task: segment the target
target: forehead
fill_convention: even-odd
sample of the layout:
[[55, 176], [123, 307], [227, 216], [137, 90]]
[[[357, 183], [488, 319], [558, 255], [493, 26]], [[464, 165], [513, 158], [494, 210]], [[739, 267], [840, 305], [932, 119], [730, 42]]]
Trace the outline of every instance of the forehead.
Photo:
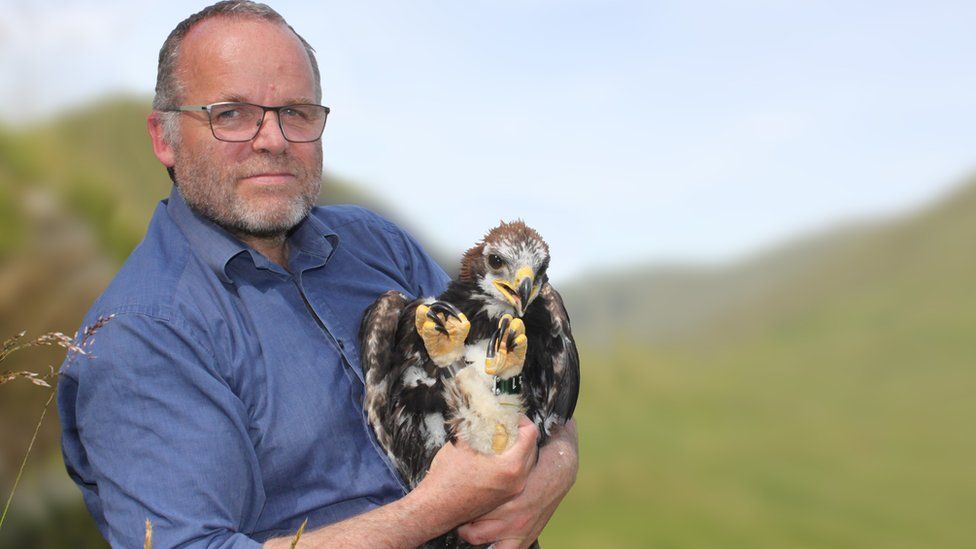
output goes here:
[[485, 254], [496, 253], [500, 254], [509, 258], [519, 258], [526, 259], [530, 257], [541, 259], [545, 257], [548, 253], [546, 246], [540, 239], [530, 237], [522, 233], [507, 233], [497, 234], [486, 240]]
[[280, 101], [299, 99], [313, 100], [315, 91], [314, 78], [308, 54], [297, 36], [285, 25], [252, 17], [222, 16], [204, 20], [191, 28], [180, 47], [178, 71], [188, 103], [237, 99], [266, 104], [272, 99]]

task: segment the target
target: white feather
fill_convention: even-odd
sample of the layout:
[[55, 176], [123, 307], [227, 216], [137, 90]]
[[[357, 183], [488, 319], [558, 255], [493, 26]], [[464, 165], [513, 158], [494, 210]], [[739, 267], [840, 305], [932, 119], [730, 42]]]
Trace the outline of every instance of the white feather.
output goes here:
[[427, 432], [425, 439], [425, 446], [430, 450], [436, 450], [443, 446], [446, 441], [446, 433], [444, 423], [444, 416], [440, 413], [429, 413], [424, 418], [424, 422]]
[[428, 375], [425, 371], [415, 366], [411, 366], [405, 370], [402, 376], [404, 387], [416, 387], [422, 384], [429, 387], [435, 384], [436, 380]]

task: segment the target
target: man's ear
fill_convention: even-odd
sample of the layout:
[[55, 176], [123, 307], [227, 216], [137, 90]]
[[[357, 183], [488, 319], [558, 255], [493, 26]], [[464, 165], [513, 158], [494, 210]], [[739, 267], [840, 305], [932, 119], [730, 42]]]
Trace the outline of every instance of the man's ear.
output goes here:
[[152, 141], [154, 155], [166, 168], [172, 168], [175, 163], [175, 152], [172, 147], [163, 137], [163, 128], [160, 113], [153, 111], [147, 118], [147, 128]]

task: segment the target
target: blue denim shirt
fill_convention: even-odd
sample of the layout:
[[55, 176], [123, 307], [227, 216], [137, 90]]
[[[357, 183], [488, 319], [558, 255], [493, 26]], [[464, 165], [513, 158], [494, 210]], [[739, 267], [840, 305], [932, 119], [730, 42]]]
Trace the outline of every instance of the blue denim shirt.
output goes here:
[[273, 263], [214, 224], [192, 213], [175, 189], [156, 209], [146, 236], [87, 315], [85, 326], [106, 315], [116, 315], [94, 335], [88, 355], [64, 363], [58, 393], [65, 463], [102, 533], [113, 546], [141, 547], [146, 518], [153, 522], [155, 545], [161, 547], [255, 547], [268, 538], [294, 532], [307, 516], [309, 528], [335, 522], [400, 498], [406, 491], [373, 437], [362, 411], [363, 377], [359, 365], [357, 333], [364, 309], [384, 291], [395, 289], [412, 296], [437, 295], [447, 286], [448, 278], [411, 237], [387, 221], [362, 208], [347, 206], [317, 208], [288, 238], [290, 272]]

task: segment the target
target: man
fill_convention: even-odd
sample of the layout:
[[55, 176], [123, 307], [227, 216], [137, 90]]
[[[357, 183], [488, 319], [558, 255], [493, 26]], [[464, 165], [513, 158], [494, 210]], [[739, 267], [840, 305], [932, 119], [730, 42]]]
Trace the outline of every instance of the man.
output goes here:
[[497, 547], [524, 546], [534, 540], [574, 481], [577, 468], [576, 433], [572, 423], [536, 453], [536, 428], [524, 419], [515, 447], [497, 456], [482, 456], [461, 445], [446, 445], [436, 456], [428, 476], [408, 494], [370, 432], [362, 411], [363, 384], [356, 335], [363, 310], [382, 292], [393, 288], [414, 296], [439, 294], [448, 279], [410, 236], [374, 214], [355, 207], [312, 208], [319, 191], [325, 116], [316, 62], [311, 48], [270, 7], [235, 0], [216, 4], [187, 19], [173, 31], [161, 50], [154, 111], [147, 120], [155, 154], [174, 180], [174, 192], [157, 208], [145, 238], [86, 318], [86, 325], [103, 315], [115, 315], [96, 335], [90, 358], [63, 366], [59, 394], [65, 462], [104, 536], [115, 546], [140, 546], [145, 519], [152, 521], [156, 547], [286, 547], [302, 521], [309, 518], [303, 546], [413, 547], [462, 524], [462, 536], [474, 543], [496, 542]]

